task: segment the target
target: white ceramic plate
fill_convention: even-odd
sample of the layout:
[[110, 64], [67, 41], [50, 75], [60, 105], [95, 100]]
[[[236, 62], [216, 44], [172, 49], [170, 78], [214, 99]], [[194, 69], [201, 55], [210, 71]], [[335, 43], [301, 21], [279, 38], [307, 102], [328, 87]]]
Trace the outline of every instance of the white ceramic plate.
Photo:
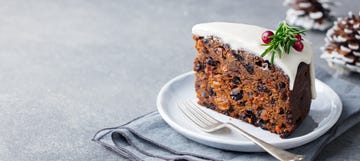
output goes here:
[[[197, 100], [194, 87], [194, 72], [189, 72], [176, 77], [168, 82], [160, 91], [157, 98], [157, 104], [158, 110], [164, 120], [174, 129], [186, 137], [200, 143], [217, 148], [236, 151], [255, 152], [263, 151], [260, 147], [250, 141], [239, 134], [232, 130], [222, 130], [211, 133], [207, 133], [200, 130], [182, 114], [176, 105], [177, 101], [181, 99], [190, 99], [194, 101]], [[319, 137], [329, 130], [336, 122], [339, 118], [342, 110], [342, 104], [338, 96], [329, 86], [318, 80], [315, 83], [316, 86], [317, 98], [312, 102], [309, 114], [299, 127], [289, 138], [283, 139], [277, 135], [262, 129], [236, 119], [232, 119], [229, 117], [208, 109], [204, 107], [204, 111], [216, 118], [225, 121], [230, 121], [248, 132], [261, 139], [280, 148], [287, 149], [297, 147], [303, 145], [312, 141]]]

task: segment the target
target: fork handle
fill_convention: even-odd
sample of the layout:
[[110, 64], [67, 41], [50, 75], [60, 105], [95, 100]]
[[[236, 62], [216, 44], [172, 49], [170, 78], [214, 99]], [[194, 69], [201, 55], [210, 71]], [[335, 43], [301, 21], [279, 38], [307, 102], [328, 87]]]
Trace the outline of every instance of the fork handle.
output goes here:
[[248, 133], [242, 129], [231, 123], [226, 123], [225, 125], [231, 128], [235, 129], [239, 132], [244, 136], [249, 139], [253, 142], [261, 147], [270, 154], [276, 158], [282, 161], [297, 161], [305, 159], [303, 155], [294, 154], [279, 148], [268, 143]]

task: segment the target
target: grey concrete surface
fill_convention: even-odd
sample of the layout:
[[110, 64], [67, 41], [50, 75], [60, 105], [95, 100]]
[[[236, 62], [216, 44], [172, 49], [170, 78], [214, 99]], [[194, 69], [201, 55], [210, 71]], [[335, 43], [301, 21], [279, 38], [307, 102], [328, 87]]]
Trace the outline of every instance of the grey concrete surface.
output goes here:
[[[156, 110], [155, 99], [162, 85], [175, 76], [192, 69], [192, 60], [195, 54], [191, 37], [191, 27], [196, 23], [212, 21], [225, 21], [247, 23], [273, 28], [284, 18], [287, 7], [282, 6], [282, 0], [271, 1], [233, 0], [187, 0], [179, 1], [157, 0], [52, 0], [14, 0], [8, 1], [0, 0], [0, 7], [0, 161], [26, 161], [33, 160], [60, 161], [125, 160], [119, 156], [90, 141], [94, 133], [101, 128], [120, 125], [138, 116]], [[359, 160], [360, 133], [358, 125], [331, 144], [320, 154], [319, 160]], [[307, 38], [312, 41], [316, 57], [316, 63], [326, 67], [325, 62], [318, 58], [320, 52], [319, 47], [324, 44], [324, 33], [309, 32]], [[338, 16], [343, 16], [349, 11], [359, 12], [360, 4], [357, 0], [343, 0], [341, 6], [334, 9]]]

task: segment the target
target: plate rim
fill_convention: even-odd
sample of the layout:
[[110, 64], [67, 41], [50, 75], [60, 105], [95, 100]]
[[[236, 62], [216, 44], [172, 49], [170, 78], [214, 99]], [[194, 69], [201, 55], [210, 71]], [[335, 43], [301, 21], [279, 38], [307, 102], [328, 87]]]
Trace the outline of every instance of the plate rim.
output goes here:
[[[169, 117], [161, 103], [163, 102], [163, 97], [165, 93], [169, 87], [176, 82], [180, 81], [185, 78], [194, 75], [195, 73], [194, 71], [191, 71], [178, 75], [167, 82], [160, 90], [157, 96], [156, 105], [157, 103], [157, 108], [161, 116], [167, 124], [171, 126], [174, 130], [178, 132], [182, 135], [194, 141], [199, 142], [199, 140], [204, 141], [210, 142], [218, 144], [225, 144], [231, 146], [252, 146], [257, 145], [249, 140], [245, 141], [233, 140], [228, 140], [220, 138], [199, 135], [194, 131], [188, 129], [180, 125], [174, 121]], [[334, 114], [334, 116], [330, 119], [328, 123], [320, 127], [316, 130], [319, 134], [316, 135], [311, 132], [301, 136], [292, 138], [289, 138], [279, 141], [268, 142], [271, 144], [284, 147], [284, 145], [286, 149], [297, 147], [308, 143], [320, 137], [326, 133], [330, 129], [334, 126], [340, 117], [342, 112], [342, 103], [340, 98], [336, 92], [333, 89], [323, 82], [317, 79], [316, 78], [315, 83], [316, 84], [318, 83], [329, 89], [332, 94], [334, 101], [339, 104], [334, 106], [336, 106], [340, 112]], [[290, 143], [297, 146], [290, 146], [286, 147], [286, 144]], [[220, 148], [223, 149], [228, 149], [226, 148]], [[238, 151], [243, 151], [242, 149]], [[332, 113], [331, 111], [329, 115]], [[333, 109], [330, 110], [333, 111]]]

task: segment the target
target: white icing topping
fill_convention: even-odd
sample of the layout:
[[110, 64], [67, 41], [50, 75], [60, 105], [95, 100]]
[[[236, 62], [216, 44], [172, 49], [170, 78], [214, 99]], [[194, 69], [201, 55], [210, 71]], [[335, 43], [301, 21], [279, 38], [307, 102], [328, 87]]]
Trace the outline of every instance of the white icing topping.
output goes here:
[[323, 13], [319, 11], [317, 12], [313, 12], [309, 13], [310, 18], [314, 19], [318, 19], [322, 17], [323, 15]]
[[[210, 23], [206, 23], [200, 24], [195, 25], [192, 29], [192, 33], [195, 35], [207, 37], [208, 36], [215, 36], [221, 38], [222, 42], [228, 44], [234, 50], [245, 50], [250, 52], [258, 56], [260, 56], [267, 47], [262, 45], [261, 37], [262, 33], [270, 29], [268, 29], [252, 25], [220, 22], [214, 22]], [[289, 78], [290, 91], [292, 90], [294, 85], [295, 79], [297, 73], [297, 69], [300, 63], [303, 62], [310, 65], [312, 97], [315, 98], [316, 94], [314, 84], [315, 80], [314, 73], [314, 69], [312, 64], [313, 54], [312, 48], [310, 42], [304, 40], [303, 42], [304, 46], [303, 51], [299, 52], [291, 48], [290, 53], [288, 54], [283, 54], [281, 59], [276, 55], [274, 60], [274, 64], [284, 71], [284, 72]], [[262, 58], [270, 61], [270, 54], [268, 54]]]

